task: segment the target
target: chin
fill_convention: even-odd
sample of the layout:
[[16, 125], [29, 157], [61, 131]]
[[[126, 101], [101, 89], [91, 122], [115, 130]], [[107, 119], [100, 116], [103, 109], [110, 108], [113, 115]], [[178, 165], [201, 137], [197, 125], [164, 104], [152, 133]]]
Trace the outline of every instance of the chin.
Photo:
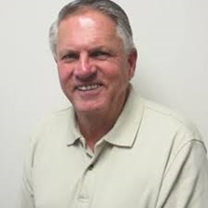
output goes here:
[[99, 112], [104, 110], [105, 109], [103, 108], [107, 106], [102, 103], [97, 103], [99, 102], [93, 103], [89, 102], [91, 103], [75, 104], [73, 105], [76, 112], [79, 113], [77, 112], [82, 113], [88, 113]]

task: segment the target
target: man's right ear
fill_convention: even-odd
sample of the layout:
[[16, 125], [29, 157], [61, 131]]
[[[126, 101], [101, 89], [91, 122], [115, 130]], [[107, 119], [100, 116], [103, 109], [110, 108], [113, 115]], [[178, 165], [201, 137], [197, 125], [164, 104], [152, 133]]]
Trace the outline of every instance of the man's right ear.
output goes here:
[[137, 57], [137, 52], [136, 48], [133, 48], [129, 54], [128, 57], [128, 61], [129, 69], [128, 67], [129, 73], [129, 79], [130, 81], [133, 77], [136, 69]]

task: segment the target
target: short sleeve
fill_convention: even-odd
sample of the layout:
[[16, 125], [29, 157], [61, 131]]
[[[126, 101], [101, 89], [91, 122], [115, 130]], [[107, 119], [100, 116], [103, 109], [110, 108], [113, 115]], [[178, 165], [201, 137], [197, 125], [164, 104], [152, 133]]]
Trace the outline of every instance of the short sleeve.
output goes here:
[[206, 149], [203, 142], [196, 140], [192, 140], [183, 145], [178, 151], [174, 159], [165, 172], [162, 182], [159, 196], [156, 208], [203, 208], [208, 207], [208, 163], [206, 155]]

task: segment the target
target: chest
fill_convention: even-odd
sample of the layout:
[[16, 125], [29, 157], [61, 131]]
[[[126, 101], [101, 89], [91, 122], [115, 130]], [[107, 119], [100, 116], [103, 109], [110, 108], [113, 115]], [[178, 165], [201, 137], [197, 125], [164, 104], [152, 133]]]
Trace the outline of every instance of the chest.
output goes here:
[[[109, 146], [93, 157], [90, 157], [84, 152], [79, 149], [72, 147], [57, 152], [54, 150], [49, 150], [43, 154], [41, 156], [36, 162], [33, 168], [33, 183], [36, 206], [39, 208], [55, 208], [59, 207], [64, 208], [76, 208], [80, 207], [99, 208], [120, 208], [124, 207], [135, 208], [151, 208], [155, 205], [161, 182], [161, 178], [164, 170], [164, 161], [160, 155], [153, 155], [151, 151], [144, 151], [144, 148], [132, 150], [127, 148], [121, 149], [117, 147]], [[157, 156], [157, 157], [161, 157], [155, 164], [153, 158]]]

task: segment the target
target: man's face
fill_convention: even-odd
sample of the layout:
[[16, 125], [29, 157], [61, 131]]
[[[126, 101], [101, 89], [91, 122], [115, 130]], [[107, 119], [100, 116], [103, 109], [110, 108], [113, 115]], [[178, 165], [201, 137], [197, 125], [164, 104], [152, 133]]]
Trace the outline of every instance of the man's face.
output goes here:
[[57, 62], [59, 77], [62, 89], [67, 97], [73, 105], [77, 113], [86, 113], [100, 111], [107, 113], [113, 108], [119, 108], [125, 101], [127, 89], [129, 84], [129, 80], [133, 77], [136, 59], [136, 53], [135, 51], [128, 55], [126, 53], [121, 39], [118, 35], [116, 29], [116, 25], [110, 18], [95, 10], [91, 10], [84, 13], [80, 13], [70, 16], [60, 23], [58, 32], [57, 49]]

